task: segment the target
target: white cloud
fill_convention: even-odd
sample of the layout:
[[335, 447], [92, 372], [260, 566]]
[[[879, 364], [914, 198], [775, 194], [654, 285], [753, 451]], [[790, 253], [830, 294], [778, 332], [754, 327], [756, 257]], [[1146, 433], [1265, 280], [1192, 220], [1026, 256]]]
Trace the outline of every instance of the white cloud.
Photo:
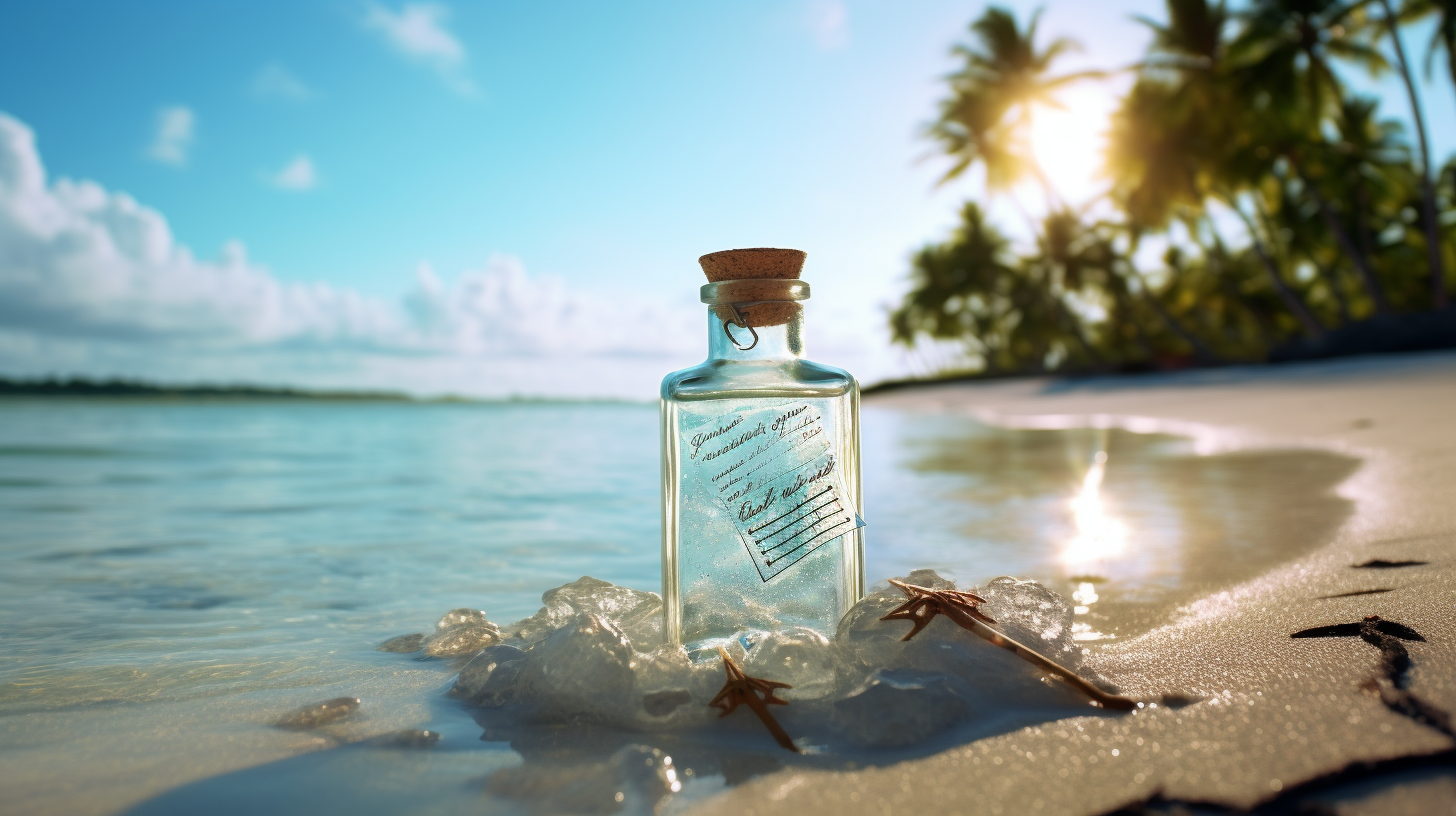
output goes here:
[[437, 3], [409, 3], [397, 12], [375, 2], [369, 2], [364, 20], [365, 25], [380, 32], [395, 50], [415, 60], [430, 66], [454, 91], [471, 96], [475, 91], [474, 85], [464, 73], [466, 51], [460, 41], [444, 27], [449, 15], [449, 8]]
[[301, 153], [293, 159], [279, 171], [271, 175], [270, 182], [277, 188], [294, 191], [306, 191], [315, 188], [318, 182], [316, 169], [310, 157]]
[[157, 117], [157, 127], [154, 139], [148, 150], [148, 155], [156, 161], [176, 166], [183, 166], [188, 162], [190, 149], [194, 140], [195, 116], [190, 108], [183, 106], [174, 106], [161, 109]]
[[811, 0], [806, 12], [804, 20], [817, 46], [825, 50], [835, 50], [846, 46], [849, 38], [848, 21], [848, 12], [842, 0]]
[[263, 65], [254, 77], [250, 85], [250, 91], [257, 98], [269, 100], [280, 100], [299, 103], [307, 101], [313, 96], [312, 90], [284, 66], [276, 62]]
[[[0, 112], [0, 369], [33, 373], [62, 372], [183, 377], [494, 393], [598, 394], [650, 396], [652, 381], [701, 349], [700, 308], [616, 295], [610, 303], [551, 278], [528, 275], [519, 259], [501, 255], [447, 284], [423, 264], [409, 293], [397, 302], [322, 283], [286, 283], [252, 260], [241, 243], [229, 242], [214, 260], [200, 259], [174, 238], [162, 214], [89, 181], [48, 180], [29, 127]], [[685, 350], [670, 359], [663, 349]]]

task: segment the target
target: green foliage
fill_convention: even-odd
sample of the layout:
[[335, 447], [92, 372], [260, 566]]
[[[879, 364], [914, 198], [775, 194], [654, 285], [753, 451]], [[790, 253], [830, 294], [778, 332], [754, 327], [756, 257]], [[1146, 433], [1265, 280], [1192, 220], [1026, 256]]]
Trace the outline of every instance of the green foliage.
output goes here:
[[1042, 175], [1028, 148], [1030, 116], [1033, 105], [1057, 105], [1055, 92], [1078, 80], [1099, 76], [1101, 72], [1084, 72], [1055, 76], [1049, 71], [1054, 60], [1077, 47], [1070, 39], [1057, 39], [1040, 52], [1034, 45], [1039, 11], [1022, 31], [1009, 11], [993, 6], [969, 27], [976, 42], [954, 46], [953, 53], [964, 61], [964, 67], [947, 79], [952, 94], [940, 104], [940, 116], [926, 131], [955, 161], [942, 180], [954, 179], [975, 163], [984, 167], [988, 189], [1007, 189], [1028, 174]]
[[[1275, 346], [1384, 312], [1413, 312], [1441, 306], [1445, 294], [1431, 268], [1456, 268], [1456, 157], [1427, 186], [1401, 123], [1380, 117], [1377, 101], [1352, 95], [1340, 80], [1341, 70], [1405, 71], [1404, 57], [1388, 62], [1384, 50], [1397, 28], [1369, 0], [1254, 0], [1234, 12], [1208, 0], [1167, 0], [1167, 21], [1142, 20], [1154, 37], [1109, 125], [1104, 169], [1113, 219], [1095, 222], [1060, 201], [1031, 156], [1027, 129], [1033, 106], [1056, 106], [1056, 92], [1097, 72], [1055, 73], [1057, 63], [1076, 43], [1062, 38], [1036, 48], [1037, 14], [1022, 29], [1010, 12], [993, 6], [970, 26], [974, 43], [953, 49], [964, 67], [947, 78], [950, 93], [926, 133], [953, 162], [946, 181], [980, 164], [990, 193], [1000, 193], [1029, 176], [1043, 183], [1049, 208], [1028, 246], [1017, 246], [974, 201], [963, 206], [960, 223], [947, 240], [925, 246], [913, 256], [909, 292], [890, 318], [894, 339], [910, 347], [927, 340], [960, 347], [973, 366], [990, 373], [1156, 367], [1265, 358]], [[1426, 59], [1456, 43], [1456, 6], [1448, 0], [1406, 0], [1400, 20], [1440, 16]], [[1167, 247], [1159, 265], [1138, 249], [1151, 239]], [[1433, 210], [1441, 215], [1433, 227], [1421, 214]]]

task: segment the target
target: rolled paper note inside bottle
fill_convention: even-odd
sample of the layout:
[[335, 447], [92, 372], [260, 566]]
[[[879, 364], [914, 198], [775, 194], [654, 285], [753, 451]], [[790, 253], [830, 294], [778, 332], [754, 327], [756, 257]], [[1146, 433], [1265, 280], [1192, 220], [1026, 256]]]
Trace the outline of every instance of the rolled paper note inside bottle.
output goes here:
[[748, 643], [779, 628], [808, 627], [832, 638], [839, 618], [863, 595], [863, 520], [859, 470], [858, 385], [849, 373], [804, 359], [803, 301], [809, 298], [810, 285], [798, 279], [806, 253], [785, 249], [739, 249], [705, 255], [699, 261], [710, 282], [701, 289], [701, 300], [708, 305], [708, 357], [703, 364], [667, 375], [661, 389], [663, 480], [663, 590], [668, 637], [696, 656], [714, 656], [716, 647], [740, 640]]

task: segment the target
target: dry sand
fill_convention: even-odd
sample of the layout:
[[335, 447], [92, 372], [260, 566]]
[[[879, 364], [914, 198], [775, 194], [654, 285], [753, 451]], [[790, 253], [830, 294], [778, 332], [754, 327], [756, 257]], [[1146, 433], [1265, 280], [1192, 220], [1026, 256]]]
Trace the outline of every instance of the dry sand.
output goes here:
[[[1326, 547], [1253, 580], [1188, 604], [1153, 632], [1097, 647], [1092, 663], [1131, 695], [1152, 700], [1169, 693], [1202, 698], [1188, 706], [1158, 706], [1120, 717], [1084, 717], [1044, 723], [895, 765], [845, 772], [785, 769], [704, 801], [697, 813], [736, 816], [755, 814], [1105, 813], [1154, 796], [1248, 808], [1282, 796], [1274, 805], [1321, 803], [1342, 814], [1456, 813], [1456, 767], [1378, 773], [1361, 784], [1343, 782], [1306, 796], [1317, 784], [1350, 779], [1346, 766], [1452, 749], [1454, 741], [1438, 728], [1396, 710], [1362, 685], [1377, 672], [1380, 651], [1357, 637], [1290, 639], [1294, 631], [1376, 615], [1408, 625], [1426, 638], [1409, 645], [1408, 690], [1440, 712], [1456, 709], [1456, 353], [1441, 353], [1113, 379], [1029, 380], [919, 387], [872, 396], [868, 403], [905, 410], [962, 413], [1000, 424], [1041, 426], [1096, 425], [1194, 435], [1204, 450], [1312, 447], [1358, 456], [1364, 464], [1339, 490], [1357, 509]], [[1352, 567], [1373, 559], [1425, 561], [1426, 565], [1381, 569]], [[1334, 597], [1375, 588], [1394, 591]]]

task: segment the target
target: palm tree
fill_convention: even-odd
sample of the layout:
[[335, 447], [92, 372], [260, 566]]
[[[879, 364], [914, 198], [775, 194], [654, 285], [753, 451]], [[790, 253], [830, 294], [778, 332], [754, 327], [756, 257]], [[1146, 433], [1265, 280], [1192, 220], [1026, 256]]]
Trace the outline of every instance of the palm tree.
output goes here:
[[[1299, 41], [1273, 22], [1277, 14], [1265, 7], [1278, 0], [1261, 0], [1249, 11], [1251, 21], [1240, 38], [1229, 44], [1224, 32], [1231, 18], [1223, 4], [1211, 5], [1205, 0], [1169, 0], [1169, 23], [1165, 26], [1144, 20], [1154, 31], [1152, 53], [1114, 119], [1107, 161], [1115, 195], [1139, 228], [1157, 228], [1176, 215], [1191, 223], [1202, 217], [1208, 198], [1218, 198], [1245, 221], [1258, 258], [1276, 294], [1307, 333], [1319, 337], [1326, 329], [1279, 273], [1274, 258], [1241, 202], [1241, 196], [1269, 175], [1274, 157], [1258, 135], [1264, 116], [1249, 116], [1247, 98], [1258, 95], [1268, 106], [1277, 100], [1294, 107], [1309, 104], [1297, 67], [1307, 62]], [[1251, 76], [1245, 65], [1229, 64], [1235, 54], [1246, 62], [1256, 58], [1269, 87], [1250, 94]], [[1324, 87], [1337, 80], [1332, 71], [1315, 68], [1316, 101], [1325, 95]], [[1268, 31], [1262, 41], [1253, 39], [1250, 30]], [[1324, 46], [1312, 46], [1321, 59]]]
[[[988, 191], [1005, 191], [1030, 174], [1040, 182], [1049, 203], [1056, 207], [1061, 200], [1030, 151], [1030, 127], [1035, 106], [1058, 106], [1057, 93], [1073, 82], [1102, 75], [1094, 70], [1054, 75], [1054, 62], [1078, 46], [1074, 41], [1061, 37], [1039, 50], [1035, 41], [1040, 12], [1035, 12], [1023, 31], [1010, 11], [992, 6], [970, 25], [973, 43], [954, 46], [952, 53], [963, 61], [963, 68], [948, 78], [952, 95], [941, 102], [939, 117], [926, 131], [955, 162], [940, 181], [951, 181], [978, 163], [984, 167]], [[1092, 359], [1100, 359], [1088, 340], [1081, 320], [1065, 301], [1064, 294], [1054, 282], [1045, 292], [1055, 302], [1050, 311]], [[1007, 340], [1029, 348], [1042, 340], [1034, 331], [1014, 330]], [[1020, 304], [1028, 311], [1032, 305], [1028, 302]]]
[[1099, 364], [1106, 362], [1091, 341], [1081, 321], [1066, 302], [1066, 294], [1084, 289], [1092, 282], [1089, 278], [1097, 267], [1108, 267], [1107, 253], [1099, 253], [1100, 247], [1085, 240], [1081, 218], [1067, 207], [1058, 207], [1047, 214], [1037, 238], [1037, 253], [1026, 260], [1024, 266], [1052, 296], [1058, 319], [1087, 357]]
[[987, 371], [998, 372], [1020, 367], [1008, 357], [1006, 315], [1012, 308], [1013, 297], [1006, 284], [1017, 276], [1012, 266], [1010, 240], [987, 221], [979, 205], [969, 202], [963, 206], [960, 224], [948, 242], [925, 246], [913, 257], [910, 289], [899, 308], [890, 315], [894, 341], [912, 346], [919, 335], [966, 343], [971, 353], [981, 358]]
[[1429, 78], [1433, 61], [1438, 50], [1444, 49], [1447, 61], [1447, 66], [1453, 82], [1456, 83], [1456, 0], [1405, 0], [1400, 11], [1400, 17], [1403, 22], [1413, 22], [1433, 15], [1437, 16], [1437, 23], [1427, 47], [1426, 73]]
[[1364, 289], [1379, 313], [1389, 311], [1389, 305], [1382, 286], [1372, 267], [1373, 249], [1371, 238], [1371, 219], [1375, 216], [1373, 193], [1389, 198], [1397, 185], [1392, 176], [1408, 165], [1409, 153], [1400, 138], [1401, 127], [1398, 121], [1377, 119], [1377, 100], [1351, 96], [1342, 101], [1336, 122], [1338, 139], [1324, 148], [1321, 160], [1329, 166], [1338, 191], [1348, 200], [1353, 192], [1353, 211], [1350, 216], [1358, 246], [1358, 255], [1364, 262], [1356, 264]]
[[[1256, 0], [1244, 13], [1245, 27], [1231, 48], [1234, 79], [1251, 114], [1245, 121], [1254, 151], [1265, 159], [1281, 158], [1288, 162], [1301, 183], [1302, 192], [1310, 196], [1337, 245], [1362, 276], [1379, 312], [1389, 308], [1378, 288], [1368, 284], [1375, 279], [1366, 256], [1359, 251], [1311, 173], [1309, 147], [1321, 145], [1323, 124], [1337, 116], [1347, 95], [1333, 65], [1335, 60], [1358, 63], [1373, 74], [1389, 67], [1378, 51], [1358, 36], [1363, 19], [1359, 13], [1362, 3], [1339, 0]], [[1246, 163], [1249, 180], [1267, 177], [1276, 167], [1274, 161]]]
[[1039, 51], [1034, 43], [1040, 12], [1034, 13], [1024, 32], [1010, 11], [992, 6], [970, 26], [975, 42], [955, 46], [952, 53], [964, 61], [962, 69], [948, 78], [952, 95], [940, 103], [940, 116], [926, 131], [955, 162], [942, 178], [942, 182], [956, 178], [975, 164], [984, 165], [987, 187], [995, 191], [1006, 190], [1030, 173], [1038, 178], [1052, 200], [1054, 191], [1029, 150], [1031, 119], [1035, 105], [1058, 107], [1057, 93], [1075, 81], [1100, 76], [1101, 72], [1085, 71], [1059, 75], [1052, 74], [1053, 63], [1078, 45], [1070, 39], [1058, 38]]
[[1419, 100], [1398, 28], [1398, 19], [1389, 0], [1378, 0], [1384, 13], [1384, 21], [1395, 51], [1400, 72], [1409, 98], [1409, 102], [1416, 127], [1421, 158], [1421, 184], [1422, 212], [1425, 232], [1433, 302], [1437, 309], [1445, 308], [1447, 301], [1440, 229], [1432, 179], [1432, 167], [1424, 119]]
[[1298, 124], [1313, 126], [1333, 111], [1345, 94], [1333, 64], [1336, 60], [1356, 64], [1375, 75], [1389, 67], [1380, 52], [1361, 37], [1364, 19], [1360, 11], [1366, 0], [1253, 0], [1241, 14], [1245, 26], [1228, 50], [1237, 80], [1245, 86], [1246, 98], [1265, 110], [1282, 113], [1284, 119], [1303, 118]]

